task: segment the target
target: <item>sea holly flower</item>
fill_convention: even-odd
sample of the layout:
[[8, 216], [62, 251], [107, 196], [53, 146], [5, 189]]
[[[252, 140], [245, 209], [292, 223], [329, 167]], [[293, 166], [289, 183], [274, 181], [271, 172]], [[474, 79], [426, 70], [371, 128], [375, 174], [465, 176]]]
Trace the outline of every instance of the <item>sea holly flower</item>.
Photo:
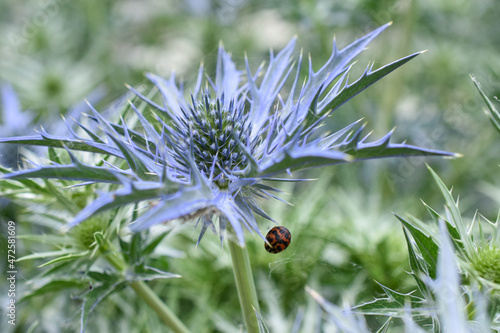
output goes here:
[[[54, 136], [42, 130], [38, 136], [2, 138], [0, 142], [47, 146], [67, 149], [72, 163], [45, 165], [6, 174], [3, 178], [19, 180], [30, 178], [55, 178], [80, 181], [84, 183], [114, 183], [122, 185], [116, 189], [102, 192], [97, 199], [79, 212], [67, 227], [72, 227], [102, 211], [140, 202], [153, 202], [152, 206], [129, 226], [134, 232], [173, 220], [185, 221], [195, 219], [201, 224], [200, 241], [207, 229], [215, 230], [218, 222], [221, 241], [229, 223], [239, 243], [244, 245], [244, 229], [261, 234], [256, 216], [272, 220], [259, 206], [258, 199], [276, 198], [273, 183], [294, 180], [293, 177], [279, 178], [298, 170], [374, 158], [417, 155], [456, 156], [451, 153], [390, 142], [392, 132], [375, 141], [368, 141], [369, 134], [362, 137], [363, 126], [357, 121], [334, 133], [321, 131], [326, 119], [335, 109], [378, 80], [420, 54], [415, 53], [375, 70], [370, 65], [359, 79], [352, 81], [348, 78], [353, 59], [378, 35], [391, 24], [385, 24], [341, 50], [334, 43], [331, 58], [315, 73], [310, 58], [307, 80], [300, 82], [302, 55], [293, 63], [292, 58], [296, 40], [292, 39], [284, 49], [277, 54], [271, 52], [268, 66], [262, 65], [254, 72], [246, 61], [245, 69], [239, 70], [223, 47], [219, 48], [215, 77], [204, 80], [204, 68], [200, 67], [196, 83], [188, 93], [176, 82], [174, 74], [168, 80], [152, 74], [146, 75], [162, 96], [159, 102], [131, 87], [129, 88], [136, 97], [130, 104], [132, 115], [116, 123], [107, 120], [89, 104], [92, 113], [89, 117], [99, 124], [101, 133], [75, 120], [73, 125], [82, 129], [81, 135], [69, 124], [70, 136]], [[83, 163], [73, 151], [84, 151], [104, 156], [105, 163], [94, 165]], [[147, 111], [142, 110], [139, 104], [147, 104]]]

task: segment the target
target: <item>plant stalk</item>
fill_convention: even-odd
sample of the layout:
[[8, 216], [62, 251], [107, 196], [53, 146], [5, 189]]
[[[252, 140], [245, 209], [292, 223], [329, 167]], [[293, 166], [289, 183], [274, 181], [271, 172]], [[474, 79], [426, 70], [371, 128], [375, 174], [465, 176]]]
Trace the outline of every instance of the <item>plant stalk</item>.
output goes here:
[[[130, 285], [138, 295], [142, 297], [146, 302], [159, 316], [162, 321], [175, 333], [190, 333], [189, 329], [181, 321], [170, 309], [153, 291], [147, 284], [142, 281], [134, 281], [130, 283]], [[114, 268], [123, 273], [128, 269], [127, 265], [122, 256], [114, 250], [112, 245], [103, 237], [102, 233], [96, 233], [94, 236], [104, 257]]]
[[258, 322], [255, 311], [260, 311], [257, 295], [254, 282], [248, 254], [246, 247], [242, 247], [238, 244], [232, 241], [228, 241], [232, 260], [234, 274], [241, 308], [246, 327], [248, 333], [259, 333]]
[[155, 294], [147, 284], [142, 281], [135, 281], [130, 283], [130, 286], [135, 290], [137, 294], [141, 296], [152, 309], [158, 314], [160, 318], [173, 332], [178, 333], [190, 333], [189, 329], [185, 326], [182, 322], [170, 309], [166, 304], [162, 302], [160, 298]]

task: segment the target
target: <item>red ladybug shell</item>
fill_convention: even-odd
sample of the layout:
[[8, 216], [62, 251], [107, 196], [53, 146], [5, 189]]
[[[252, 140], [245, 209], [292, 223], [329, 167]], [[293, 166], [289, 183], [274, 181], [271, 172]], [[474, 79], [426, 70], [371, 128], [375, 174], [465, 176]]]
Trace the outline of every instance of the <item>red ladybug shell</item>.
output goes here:
[[266, 240], [270, 243], [269, 244], [265, 243], [265, 249], [270, 253], [276, 254], [281, 252], [286, 249], [289, 245], [291, 241], [291, 234], [288, 229], [282, 226], [277, 226], [270, 229], [266, 236]]

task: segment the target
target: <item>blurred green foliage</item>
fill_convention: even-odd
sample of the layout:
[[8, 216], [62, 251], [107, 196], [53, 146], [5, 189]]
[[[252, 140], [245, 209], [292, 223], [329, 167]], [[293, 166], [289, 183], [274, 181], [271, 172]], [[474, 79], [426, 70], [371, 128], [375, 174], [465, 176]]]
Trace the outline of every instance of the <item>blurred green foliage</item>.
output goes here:
[[[363, 117], [379, 136], [397, 124], [400, 135], [419, 145], [462, 153], [465, 157], [455, 160], [412, 158], [343, 165], [321, 172], [320, 181], [285, 187], [283, 198], [295, 203], [292, 207], [274, 202], [267, 212], [292, 231], [292, 244], [288, 250], [277, 256], [265, 252], [262, 240], [248, 235], [248, 247], [258, 289], [269, 326], [289, 333], [297, 313], [303, 313], [305, 323], [314, 322], [309, 296], [303, 291], [306, 284], [320, 291], [330, 301], [357, 303], [383, 293], [376, 281], [396, 290], [408, 292], [415, 288], [409, 274], [407, 252], [400, 224], [392, 215], [393, 211], [422, 215], [426, 210], [417, 200], [424, 197], [427, 203], [440, 202], [425, 166], [428, 162], [444, 181], [468, 196], [460, 205], [465, 215], [472, 215], [476, 209], [494, 221], [498, 210], [484, 190], [486, 184], [498, 186], [498, 138], [482, 113], [483, 104], [469, 78], [472, 72], [492, 96], [500, 94], [500, 8], [495, 0], [471, 1], [440, 0], [328, 1], [297, 0], [293, 1], [235, 0], [136, 1], [60, 0], [27, 1], [3, 0], [0, 5], [0, 81], [12, 84], [20, 98], [22, 109], [36, 112], [35, 122], [69, 111], [92, 93], [101, 92], [97, 109], [102, 108], [126, 92], [125, 83], [135, 86], [144, 83], [143, 72], [148, 71], [167, 77], [174, 70], [179, 79], [192, 83], [201, 60], [208, 69], [214, 69], [219, 41], [223, 41], [238, 63], [243, 63], [245, 53], [253, 69], [266, 59], [269, 48], [280, 49], [295, 34], [306, 55], [310, 53], [314, 65], [324, 62], [330, 53], [334, 33], [340, 46], [389, 21], [395, 22], [362, 56], [360, 64], [375, 60], [375, 67], [422, 49], [429, 50], [338, 110], [335, 119], [342, 124]], [[208, 236], [197, 248], [193, 223], [175, 227], [163, 243], [168, 256], [156, 258], [158, 267], [182, 275], [180, 280], [151, 282], [153, 288], [194, 332], [231, 331], [239, 325], [240, 312], [227, 248], [221, 248], [216, 236]], [[34, 298], [19, 307], [18, 325], [14, 331], [67, 332], [78, 327], [79, 302], [72, 299], [72, 293], [54, 293], [47, 299]], [[161, 322], [128, 290], [114, 295], [101, 304], [92, 317], [89, 329], [100, 331], [144, 332], [157, 330]], [[44, 223], [30, 224], [27, 216], [34, 212], [0, 201], [0, 221], [18, 220], [18, 234], [43, 234], [50, 230]], [[50, 242], [39, 244], [25, 240], [17, 243], [21, 255], [52, 249]], [[22, 279], [33, 277], [38, 269], [34, 262], [21, 262]], [[318, 177], [317, 169], [303, 177]], [[331, 130], [340, 128], [337, 123], [330, 122]], [[365, 69], [359, 64], [358, 73]]]

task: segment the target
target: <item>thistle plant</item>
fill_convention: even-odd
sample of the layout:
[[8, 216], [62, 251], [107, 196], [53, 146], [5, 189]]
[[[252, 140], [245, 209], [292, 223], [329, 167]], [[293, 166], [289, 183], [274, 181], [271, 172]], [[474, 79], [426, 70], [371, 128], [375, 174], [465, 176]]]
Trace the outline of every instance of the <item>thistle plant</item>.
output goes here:
[[[90, 123], [74, 119], [72, 124], [68, 122], [68, 136], [54, 136], [41, 129], [36, 136], [0, 138], [0, 143], [34, 145], [65, 149], [68, 163], [62, 158], [51, 158], [52, 164], [36, 164], [34, 168], [5, 173], [4, 180], [57, 179], [100, 191], [98, 197], [78, 212], [65, 227], [70, 229], [105, 211], [134, 206], [134, 217], [128, 227], [133, 233], [147, 230], [154, 226], [176, 220], [183, 222], [193, 220], [200, 224], [199, 243], [208, 228], [218, 233], [222, 243], [228, 233], [239, 296], [248, 332], [257, 331], [257, 318], [254, 311], [259, 309], [248, 257], [245, 248], [245, 230], [263, 237], [259, 227], [258, 218], [273, 220], [259, 207], [259, 200], [277, 198], [273, 182], [298, 181], [292, 173], [300, 170], [376, 158], [417, 155], [455, 157], [453, 153], [390, 142], [392, 131], [378, 140], [369, 141], [370, 134], [362, 135], [365, 125], [355, 122], [333, 133], [324, 130], [333, 111], [375, 82], [420, 54], [415, 53], [375, 70], [369, 65], [359, 79], [353, 81], [348, 78], [355, 57], [390, 24], [386, 24], [340, 50], [334, 42], [331, 58], [315, 73], [310, 58], [306, 80], [301, 84], [302, 54], [293, 62], [294, 39], [276, 55], [271, 51], [268, 65], [263, 64], [253, 71], [247, 61], [244, 70], [238, 70], [229, 53], [219, 46], [215, 77], [206, 76], [201, 64], [195, 85], [186, 93], [173, 74], [168, 80], [153, 74], [146, 74], [155, 87], [149, 93], [130, 87], [132, 96], [121, 112], [119, 121], [108, 120], [89, 103], [91, 114], [87, 116]], [[95, 241], [104, 248], [103, 238], [95, 233]], [[91, 153], [84, 155], [76, 151]]]
[[[390, 142], [392, 131], [379, 140], [368, 142], [368, 135], [362, 137], [363, 126], [356, 122], [334, 133], [320, 132], [327, 118], [334, 110], [371, 84], [420, 54], [415, 53], [374, 71], [370, 65], [356, 82], [348, 82], [351, 61], [379, 34], [390, 25], [386, 24], [341, 50], [334, 45], [332, 56], [319, 71], [314, 72], [310, 61], [307, 81], [300, 87], [299, 76], [302, 56], [296, 66], [290, 62], [295, 38], [275, 56], [272, 51], [268, 67], [262, 66], [253, 74], [247, 62], [245, 75], [237, 69], [229, 54], [220, 46], [215, 79], [208, 78], [202, 89], [203, 66], [200, 67], [198, 78], [189, 97], [185, 95], [182, 87], [176, 83], [174, 74], [168, 81], [153, 74], [146, 74], [161, 94], [162, 106], [130, 86], [130, 89], [139, 99], [146, 101], [150, 119], [130, 101], [130, 107], [140, 122], [134, 129], [122, 119], [120, 123], [111, 123], [89, 104], [93, 114], [89, 116], [100, 125], [101, 134], [75, 120], [75, 124], [86, 132], [87, 138], [77, 134], [69, 123], [70, 136], [54, 137], [42, 129], [37, 136], [2, 138], [0, 142], [65, 148], [73, 161], [66, 165], [48, 165], [6, 174], [3, 179], [54, 178], [96, 183], [120, 183], [123, 187], [116, 191], [101, 194], [99, 198], [85, 208], [68, 224], [70, 228], [105, 210], [143, 201], [159, 199], [155, 205], [129, 226], [134, 232], [176, 219], [187, 220], [197, 219], [202, 223], [200, 240], [208, 227], [214, 228], [214, 217], [218, 218], [221, 239], [229, 222], [240, 245], [244, 244], [244, 229], [261, 234], [254, 214], [270, 219], [258, 206], [257, 198], [273, 198], [275, 189], [262, 183], [266, 181], [288, 181], [275, 176], [309, 168], [390, 156], [431, 155], [456, 156], [452, 153]], [[81, 163], [75, 154], [76, 150], [116, 157], [127, 164], [94, 166]], [[295, 66], [296, 74], [290, 89], [286, 90], [285, 85]]]
[[[321, 307], [326, 314], [326, 320], [332, 323], [335, 328], [342, 332], [371, 332], [375, 330], [367, 328], [366, 320], [362, 315], [381, 315], [388, 317], [376, 332], [388, 332], [394, 325], [395, 318], [401, 318], [404, 329], [398, 326], [396, 331], [415, 332], [488, 332], [497, 327], [490, 322], [487, 307], [487, 298], [481, 293], [468, 291], [468, 297], [474, 295], [474, 313], [469, 313], [469, 308], [465, 306], [463, 297], [464, 287], [463, 283], [460, 279], [458, 259], [455, 253], [445, 222], [441, 219], [439, 231], [433, 238], [439, 240], [440, 248], [436, 256], [437, 262], [433, 264], [437, 275], [433, 278], [421, 271], [419, 287], [423, 287], [433, 294], [431, 299], [422, 299], [411, 294], [402, 294], [382, 286], [388, 298], [383, 298], [352, 308], [347, 307], [343, 309], [327, 301], [318, 292], [306, 287], [307, 291]], [[433, 319], [431, 324], [421, 319], [429, 316]], [[410, 249], [410, 256], [414, 251]]]
[[498, 320], [500, 313], [499, 293], [500, 287], [498, 283], [499, 273], [499, 261], [498, 250], [500, 238], [500, 215], [495, 223], [483, 217], [481, 222], [479, 215], [475, 216], [470, 223], [465, 222], [459, 209], [458, 200], [454, 199], [451, 192], [435, 172], [429, 168], [433, 178], [445, 200], [445, 211], [441, 214], [424, 203], [432, 219], [431, 225], [413, 216], [403, 217], [396, 215], [397, 219], [402, 223], [409, 254], [410, 271], [419, 291], [403, 294], [382, 286], [387, 296], [358, 306], [353, 309], [358, 313], [404, 318], [410, 314], [436, 331], [464, 332], [473, 331], [473, 326], [482, 327], [479, 331], [483, 332], [485, 327], [498, 330]]
[[[428, 168], [445, 202], [444, 213], [441, 213], [424, 203], [431, 217], [432, 223], [427, 223], [411, 215], [405, 218], [395, 215], [402, 224], [409, 254], [410, 274], [416, 282], [417, 290], [406, 294], [400, 293], [381, 285], [387, 297], [376, 299], [351, 308], [342, 309], [328, 302], [317, 292], [309, 288], [308, 292], [320, 305], [336, 328], [346, 332], [368, 332], [363, 315], [389, 317], [377, 332], [386, 332], [395, 317], [403, 320], [405, 332], [423, 332], [431, 330], [435, 332], [499, 332], [500, 325], [500, 212], [494, 223], [477, 213], [469, 222], [463, 217], [458, 205], [458, 201], [437, 174]], [[495, 129], [500, 132], [500, 113], [494, 104], [482, 90], [478, 81], [473, 77], [472, 79], [487, 107], [485, 111]]]

